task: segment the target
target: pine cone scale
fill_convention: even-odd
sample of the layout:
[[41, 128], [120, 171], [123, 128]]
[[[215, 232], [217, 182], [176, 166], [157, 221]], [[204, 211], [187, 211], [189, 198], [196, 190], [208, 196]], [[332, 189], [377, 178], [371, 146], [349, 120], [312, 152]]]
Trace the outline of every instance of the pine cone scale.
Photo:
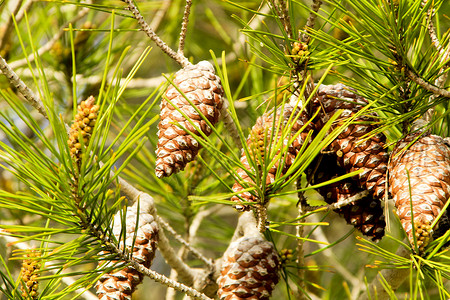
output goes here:
[[[389, 180], [391, 192], [393, 196], [399, 217], [412, 245], [414, 239], [412, 231], [412, 214], [414, 214], [414, 226], [421, 230], [416, 231], [416, 237], [419, 248], [419, 253], [423, 252], [428, 243], [431, 241], [431, 236], [434, 229], [430, 226], [440, 213], [450, 195], [450, 147], [446, 146], [443, 138], [435, 135], [429, 135], [419, 136], [416, 134], [410, 134], [397, 144], [393, 152], [396, 156], [389, 166], [391, 176]], [[404, 146], [411, 145], [408, 149], [402, 152]], [[411, 202], [412, 204], [412, 213], [411, 212]]]
[[223, 104], [223, 90], [221, 86], [220, 80], [214, 73], [214, 69], [212, 65], [205, 61], [203, 61], [194, 66], [189, 66], [177, 72], [171, 86], [167, 90], [161, 104], [161, 108], [160, 121], [158, 125], [158, 143], [156, 151], [157, 156], [155, 169], [157, 177], [165, 177], [183, 170], [187, 163], [193, 160], [202, 146], [195, 139], [193, 135], [201, 138], [201, 132], [207, 136], [212, 133], [212, 129], [203, 119], [202, 115], [213, 125], [218, 122], [220, 114], [220, 109]]

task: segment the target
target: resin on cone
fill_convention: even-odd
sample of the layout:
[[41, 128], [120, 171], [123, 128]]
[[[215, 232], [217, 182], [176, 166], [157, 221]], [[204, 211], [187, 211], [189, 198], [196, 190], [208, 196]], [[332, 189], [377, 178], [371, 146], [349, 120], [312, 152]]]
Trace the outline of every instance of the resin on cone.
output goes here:
[[[441, 136], [426, 134], [420, 136], [420, 134], [410, 134], [398, 142], [394, 149], [389, 167], [389, 188], [394, 200], [398, 215], [409, 239], [410, 243], [414, 246], [413, 228], [412, 224], [414, 223], [417, 244], [419, 252], [422, 253], [431, 240], [434, 228], [430, 228], [432, 224], [438, 216], [450, 196], [450, 148]], [[415, 217], [412, 222], [412, 213]]]
[[[128, 208], [126, 216], [126, 226], [125, 230], [126, 234], [126, 241], [120, 240], [120, 249], [123, 249], [124, 246], [131, 251], [133, 259], [145, 267], [149, 268], [155, 255], [157, 245], [158, 233], [158, 226], [152, 215], [149, 212], [149, 204], [140, 202], [139, 220], [136, 236], [134, 235], [136, 226], [137, 214], [137, 201], [133, 206]], [[131, 266], [127, 267], [105, 274], [99, 279], [95, 286], [97, 290], [97, 296], [102, 300], [132, 300], [132, 294], [136, 289], [137, 285], [141, 283], [144, 276]], [[114, 218], [113, 234], [119, 240], [122, 228], [121, 215], [119, 211]], [[113, 262], [105, 262], [106, 265], [115, 263]]]
[[279, 280], [280, 261], [277, 253], [272, 243], [266, 240], [260, 235], [254, 236], [242, 237], [231, 243], [224, 255], [220, 275], [217, 281], [219, 287], [218, 294], [220, 300], [238, 300], [242, 299], [249, 300], [268, 300], [275, 286]]
[[[347, 223], [352, 225], [364, 235], [369, 237], [374, 241], [378, 241], [384, 236], [386, 224], [382, 204], [380, 199], [375, 198], [370, 194], [363, 198], [334, 210], [345, 219]], [[320, 187], [318, 191], [324, 198], [327, 203], [331, 204], [344, 201], [356, 195], [364, 190], [358, 186], [357, 182], [351, 178], [347, 178], [337, 182]], [[323, 155], [320, 163], [314, 175], [314, 179], [313, 184], [318, 184], [346, 174], [346, 170], [336, 165], [335, 157], [328, 155]]]
[[[377, 128], [375, 114], [368, 115], [366, 114], [355, 118], [340, 134], [329, 146], [330, 150], [336, 153], [338, 164], [343, 167], [349, 172], [360, 170], [363, 171], [355, 177], [359, 187], [369, 190], [375, 198], [383, 199], [385, 193], [386, 173], [389, 156], [385, 148], [385, 137], [381, 134], [377, 134], [368, 138], [363, 137]], [[368, 104], [367, 100], [357, 94], [341, 83], [336, 85], [321, 85], [318, 90], [316, 98], [313, 103], [313, 111], [320, 110], [318, 117], [315, 121], [316, 128], [321, 128], [329, 119], [333, 114], [342, 109], [343, 111], [337, 121], [337, 125], [341, 125]]]
[[[273, 111], [264, 114], [257, 119], [256, 123], [253, 127], [247, 140], [247, 144], [252, 160], [256, 162], [258, 170], [254, 169], [249, 162], [245, 152], [242, 150], [241, 162], [247, 171], [253, 171], [258, 176], [262, 176], [264, 167], [272, 162], [272, 159], [276, 159], [275, 163], [268, 171], [265, 181], [267, 186], [271, 184], [275, 181], [277, 170], [282, 166], [281, 177], [287, 171], [294, 161], [297, 154], [312, 127], [311, 123], [308, 124], [308, 119], [307, 114], [299, 109], [295, 109], [290, 104], [286, 104], [277, 109], [275, 115]], [[234, 196], [230, 199], [236, 203], [235, 208], [242, 211], [249, 210], [251, 206], [240, 204], [242, 201], [238, 196]], [[254, 182], [244, 169], [239, 168], [237, 172], [244, 182], [254, 185]], [[260, 200], [249, 192], [244, 192], [239, 195], [247, 202], [260, 202]], [[283, 146], [287, 148], [286, 154], [280, 156], [280, 152], [272, 153], [281, 138], [283, 138]], [[240, 192], [245, 188], [237, 181], [233, 186], [233, 192]], [[297, 132], [302, 129], [305, 124], [307, 124], [301, 133], [288, 145], [289, 140], [294, 137]], [[287, 126], [291, 126], [289, 134], [283, 133], [283, 131]], [[269, 155], [269, 159], [265, 158]]]
[[[187, 66], [176, 73], [173, 82], [166, 91], [161, 103], [160, 121], [158, 125], [158, 142], [156, 152], [156, 163], [155, 170], [158, 178], [167, 177], [184, 169], [187, 163], [193, 160], [201, 147], [197, 140], [184, 129], [186, 129], [198, 137], [201, 137], [200, 131], [208, 137], [212, 132], [211, 127], [207, 124], [198, 111], [213, 125], [217, 123], [220, 115], [220, 110], [223, 104], [223, 89], [219, 77], [215, 75], [214, 67], [208, 61], [202, 61], [195, 65]], [[194, 106], [191, 105], [187, 99], [191, 101]], [[185, 116], [180, 112], [181, 110]]]

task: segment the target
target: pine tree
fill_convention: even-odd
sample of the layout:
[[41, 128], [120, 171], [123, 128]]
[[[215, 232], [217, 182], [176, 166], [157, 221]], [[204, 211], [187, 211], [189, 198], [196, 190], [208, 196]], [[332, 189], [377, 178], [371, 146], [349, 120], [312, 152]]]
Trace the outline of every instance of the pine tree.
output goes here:
[[0, 0], [0, 299], [180, 299], [186, 296], [195, 299], [392, 299], [446, 299], [450, 297], [447, 247], [450, 243], [449, 219], [450, 176], [448, 79], [450, 8], [448, 1], [389, 0], [149, 1], [28, 1]]

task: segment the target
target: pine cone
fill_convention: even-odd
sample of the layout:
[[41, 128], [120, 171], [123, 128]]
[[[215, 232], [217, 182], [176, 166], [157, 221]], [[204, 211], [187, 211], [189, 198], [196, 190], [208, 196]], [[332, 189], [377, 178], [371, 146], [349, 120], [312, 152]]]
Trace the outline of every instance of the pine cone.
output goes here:
[[[136, 226], [137, 210], [137, 202], [127, 210], [126, 219], [126, 236], [125, 245], [128, 249], [133, 251], [132, 255], [133, 259], [145, 267], [149, 268], [155, 255], [157, 245], [158, 233], [158, 226], [153, 217], [149, 212], [147, 203], [140, 203], [139, 222], [136, 237], [134, 235]], [[99, 299], [108, 300], [131, 300], [132, 294], [143, 279], [143, 275], [136, 270], [132, 266], [128, 266], [120, 270], [116, 270], [110, 273], [103, 275], [96, 284], [97, 294]], [[114, 220], [113, 233], [118, 240], [122, 229], [120, 212], [118, 212]], [[123, 249], [124, 245], [124, 241], [120, 241], [120, 248]], [[134, 246], [132, 245], [135, 237]], [[112, 262], [105, 264], [112, 264]]]
[[39, 276], [38, 272], [41, 267], [41, 263], [37, 258], [41, 255], [37, 252], [32, 251], [25, 256], [29, 257], [23, 261], [20, 274], [20, 278], [25, 283], [21, 286], [22, 296], [26, 299], [38, 299], [38, 286]]
[[[430, 241], [433, 230], [431, 226], [450, 196], [450, 147], [445, 143], [443, 138], [439, 136], [427, 134], [420, 136], [417, 134], [411, 134], [399, 141], [394, 149], [389, 167], [389, 187], [397, 208], [397, 213], [412, 245], [414, 245], [411, 217], [411, 201], [413, 206], [412, 211], [414, 215], [414, 223], [419, 253], [423, 251]], [[409, 148], [403, 151], [410, 143], [414, 143]], [[414, 142], [417, 137], [419, 139]]]
[[[76, 114], [74, 123], [71, 126], [69, 133], [68, 145], [69, 145], [71, 156], [76, 165], [80, 167], [83, 152], [88, 146], [93, 129], [96, 123], [97, 117], [97, 113], [100, 107], [97, 105], [95, 105], [95, 100], [93, 96], [90, 96], [87, 100], [83, 101], [79, 104], [77, 109], [78, 113]], [[82, 136], [83, 141], [79, 140]]]
[[[330, 145], [330, 149], [336, 153], [338, 164], [343, 167], [349, 172], [356, 171], [362, 169], [363, 171], [357, 176], [356, 181], [360, 187], [369, 190], [375, 198], [382, 199], [385, 193], [385, 188], [387, 165], [389, 156], [384, 148], [385, 144], [385, 137], [381, 134], [377, 134], [365, 140], [361, 140], [361, 137], [369, 133], [377, 127], [372, 123], [376, 115], [363, 115], [355, 119]], [[367, 100], [357, 95], [347, 87], [341, 84], [335, 85], [321, 85], [318, 90], [317, 97], [313, 103], [313, 110], [321, 109], [316, 122], [316, 128], [321, 128], [338, 109], [344, 109], [336, 123], [341, 124], [360, 110], [367, 104]]]
[[[276, 174], [281, 162], [283, 167], [281, 175], [285, 174], [294, 161], [297, 153], [306, 139], [309, 131], [313, 128], [310, 122], [306, 127], [290, 145], [287, 145], [288, 141], [309, 121], [306, 113], [294, 108], [287, 103], [283, 107], [279, 107], [276, 112], [275, 119], [273, 111], [264, 114], [257, 119], [256, 123], [253, 127], [247, 140], [250, 155], [252, 155], [252, 159], [257, 162], [258, 168], [257, 172], [249, 165], [248, 158], [242, 149], [241, 163], [245, 166], [245, 170], [251, 170], [261, 177], [265, 164], [265, 156], [270, 155], [270, 150], [272, 152], [278, 142], [283, 136], [283, 131], [291, 117], [291, 123], [297, 115], [300, 114], [298, 118], [292, 125], [290, 135], [284, 137], [284, 146], [288, 146], [287, 152], [281, 159], [278, 157], [279, 151], [274, 155], [270, 156], [278, 160], [268, 172], [266, 179], [266, 186], [274, 182]], [[242, 180], [250, 184], [255, 183], [243, 169], [238, 169], [237, 172]], [[247, 202], [260, 202], [257, 198], [249, 192], [245, 192], [239, 195]], [[235, 209], [243, 211], [251, 209], [248, 205], [235, 204]], [[244, 189], [240, 183], [236, 182], [232, 188], [234, 192], [238, 192]], [[241, 199], [237, 196], [233, 196], [231, 200], [237, 203], [242, 203]], [[271, 134], [273, 129], [275, 129], [275, 133]], [[283, 118], [280, 123], [280, 117]], [[277, 125], [281, 123], [281, 127]]]
[[[381, 201], [369, 194], [369, 195], [357, 201], [335, 210], [333, 210], [343, 216], [347, 223], [352, 225], [362, 233], [375, 241], [380, 240], [384, 235], [386, 225]], [[318, 188], [319, 193], [323, 196], [326, 202], [330, 204], [343, 201], [363, 191], [358, 185], [356, 181], [350, 178], [347, 178], [340, 181]], [[318, 184], [327, 181], [345, 174], [345, 169], [337, 166], [335, 158], [329, 155], [324, 155], [319, 166], [314, 175], [314, 184]]]
[[256, 236], [242, 237], [231, 244], [225, 253], [220, 275], [217, 281], [219, 286], [218, 294], [220, 300], [237, 300], [241, 299], [252, 300], [260, 300], [269, 299], [272, 292], [279, 279], [278, 272], [280, 268], [280, 264], [278, 255], [272, 243], [267, 241], [261, 236]]
[[[158, 178], [167, 177], [184, 169], [187, 163], [193, 160], [197, 154], [201, 146], [195, 138], [185, 131], [182, 127], [188, 130], [198, 136], [202, 136], [191, 123], [191, 122], [208, 137], [211, 134], [212, 130], [201, 116], [186, 99], [187, 97], [204, 116], [208, 120], [213, 124], [217, 123], [220, 115], [220, 110], [223, 104], [223, 89], [219, 77], [215, 75], [214, 67], [208, 61], [202, 61], [195, 65], [191, 65], [177, 72], [173, 81], [174, 87], [172, 84], [167, 90], [161, 104], [161, 108], [160, 121], [158, 125], [158, 143], [156, 153], [156, 174]], [[189, 119], [188, 121], [175, 107], [182, 111]]]

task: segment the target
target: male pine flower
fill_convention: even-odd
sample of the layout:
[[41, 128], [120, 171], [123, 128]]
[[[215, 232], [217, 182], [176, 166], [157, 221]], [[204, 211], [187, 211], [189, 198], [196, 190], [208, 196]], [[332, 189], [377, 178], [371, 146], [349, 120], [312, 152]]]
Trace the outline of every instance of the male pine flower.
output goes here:
[[94, 127], [96, 123], [98, 111], [100, 107], [95, 104], [95, 100], [93, 96], [90, 96], [87, 100], [83, 101], [78, 105], [77, 112], [75, 119], [70, 129], [69, 133], [69, 137], [68, 144], [70, 149], [70, 153], [73, 160], [79, 169], [83, 153], [87, 147], [89, 143], [92, 133]]
[[39, 253], [33, 251], [25, 255], [29, 258], [23, 261], [20, 274], [20, 277], [23, 282], [21, 287], [22, 295], [25, 299], [38, 299], [38, 286], [39, 276], [38, 272], [41, 268], [41, 264], [37, 258], [39, 257]]

